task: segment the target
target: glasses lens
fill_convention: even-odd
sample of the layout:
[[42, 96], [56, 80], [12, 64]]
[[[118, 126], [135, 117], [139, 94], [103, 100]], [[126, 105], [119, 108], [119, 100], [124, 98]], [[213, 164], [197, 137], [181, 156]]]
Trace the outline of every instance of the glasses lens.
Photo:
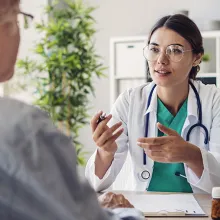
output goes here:
[[158, 46], [152, 45], [147, 45], [144, 49], [144, 57], [149, 61], [155, 61], [157, 60], [160, 53], [160, 48]]
[[184, 52], [183, 48], [181, 46], [177, 45], [171, 45], [167, 47], [166, 52], [166, 53], [170, 60], [174, 62], [178, 62], [183, 58]]

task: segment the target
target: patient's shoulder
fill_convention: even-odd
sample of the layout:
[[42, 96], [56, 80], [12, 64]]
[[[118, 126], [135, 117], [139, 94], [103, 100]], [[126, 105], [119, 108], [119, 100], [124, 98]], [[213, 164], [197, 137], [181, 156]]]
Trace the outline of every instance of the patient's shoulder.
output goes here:
[[51, 120], [49, 118], [49, 114], [44, 111], [43, 111], [38, 107], [24, 103], [24, 102], [10, 98], [0, 98], [0, 126], [1, 134], [3, 131], [7, 132], [9, 132], [21, 130], [30, 132], [30, 130], [37, 129], [37, 127], [42, 126], [46, 124], [51, 124]]
[[36, 115], [43, 116], [47, 116], [48, 118], [48, 114], [44, 111], [43, 111], [38, 107], [31, 105], [15, 99], [6, 97], [1, 97], [0, 100], [0, 118], [6, 118], [4, 119], [11, 117], [15, 119], [18, 119], [25, 116]]

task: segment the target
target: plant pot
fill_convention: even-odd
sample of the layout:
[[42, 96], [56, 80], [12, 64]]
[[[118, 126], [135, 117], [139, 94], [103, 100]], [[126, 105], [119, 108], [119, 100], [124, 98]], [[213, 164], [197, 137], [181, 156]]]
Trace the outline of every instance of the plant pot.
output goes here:
[[210, 62], [203, 62], [205, 61], [201, 62], [200, 67], [200, 73], [209, 73], [210, 71]]

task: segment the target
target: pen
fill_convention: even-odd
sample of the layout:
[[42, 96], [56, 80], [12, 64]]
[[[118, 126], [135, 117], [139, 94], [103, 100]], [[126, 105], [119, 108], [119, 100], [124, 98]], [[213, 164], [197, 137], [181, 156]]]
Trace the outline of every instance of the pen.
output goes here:
[[104, 114], [100, 115], [97, 121], [97, 125], [105, 119], [106, 119], [106, 113], [102, 113]]

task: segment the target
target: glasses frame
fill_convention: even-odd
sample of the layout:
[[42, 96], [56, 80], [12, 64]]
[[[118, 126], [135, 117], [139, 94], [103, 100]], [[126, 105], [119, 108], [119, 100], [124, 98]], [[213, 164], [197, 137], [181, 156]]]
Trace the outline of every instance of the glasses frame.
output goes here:
[[20, 11], [19, 14], [21, 14], [26, 17], [30, 17], [28, 18], [34, 19], [34, 16], [28, 13], [27, 13]]
[[[170, 61], [177, 63], [181, 61], [183, 59], [185, 52], [193, 51], [193, 49], [187, 50], [183, 50], [182, 53], [183, 51], [183, 56], [182, 57], [179, 61], [175, 61], [171, 60], [168, 54], [167, 53], [167, 48], [171, 46], [172, 45], [170, 45], [166, 47], [165, 54]], [[146, 45], [143, 49], [143, 55], [145, 59], [149, 62], [156, 62], [154, 61], [158, 60], [159, 56], [158, 57], [158, 58], [153, 61], [147, 59], [147, 57], [145, 55], [145, 49], [149, 47], [150, 44]], [[160, 51], [159, 55], [162, 53], [164, 52]]]

